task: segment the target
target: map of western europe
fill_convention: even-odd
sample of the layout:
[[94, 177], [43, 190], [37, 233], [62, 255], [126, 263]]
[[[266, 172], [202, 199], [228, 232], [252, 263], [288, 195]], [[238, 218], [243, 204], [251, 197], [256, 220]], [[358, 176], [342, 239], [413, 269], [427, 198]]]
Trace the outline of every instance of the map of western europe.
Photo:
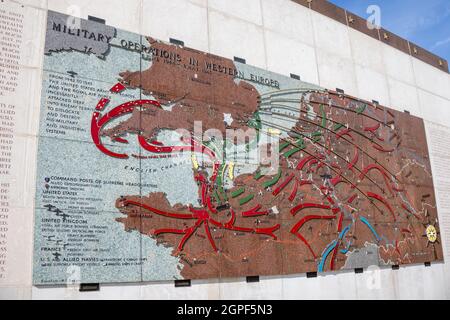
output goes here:
[[40, 285], [73, 283], [110, 283], [298, 274], [312, 272], [326, 273], [377, 266], [384, 267], [442, 261], [443, 257], [431, 168], [423, 120], [404, 112], [351, 96], [340, 90], [322, 87], [178, 44], [164, 42], [147, 35], [134, 34], [94, 21], [80, 19], [49, 11], [44, 58], [37, 167], [33, 283]]

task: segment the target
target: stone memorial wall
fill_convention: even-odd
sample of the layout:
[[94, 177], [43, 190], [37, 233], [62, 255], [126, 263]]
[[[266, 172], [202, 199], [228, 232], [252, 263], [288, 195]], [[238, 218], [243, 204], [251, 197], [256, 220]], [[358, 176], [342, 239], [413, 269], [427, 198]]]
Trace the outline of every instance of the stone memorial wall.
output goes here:
[[[450, 269], [447, 264], [450, 233], [446, 137], [450, 135], [450, 79], [445, 62], [408, 42], [405, 48], [383, 37], [384, 29], [373, 34], [358, 27], [350, 13], [300, 1], [276, 0], [246, 1], [244, 5], [218, 0], [190, 1], [178, 0], [162, 5], [154, 0], [112, 1], [3, 1], [0, 6], [0, 297], [11, 298], [138, 298], [449, 298]], [[196, 140], [210, 127], [223, 135], [230, 129], [255, 129], [254, 143], [231, 143], [231, 153], [220, 157], [217, 139]], [[98, 293], [79, 293], [76, 286], [85, 282], [103, 283]], [[254, 146], [279, 152], [277, 158], [269, 151], [262, 158], [247, 156]], [[174, 288], [175, 279], [193, 279], [191, 288]], [[169, 132], [178, 128], [192, 134], [191, 141]], [[261, 276], [258, 283], [245, 283], [245, 276]], [[260, 163], [276, 159], [278, 171]], [[87, 20], [88, 15], [105, 19], [107, 24]], [[320, 272], [316, 278], [305, 277], [311, 270]], [[118, 283], [135, 281], [135, 285], [122, 286]], [[169, 37], [184, 41], [169, 44]], [[201, 132], [194, 124], [202, 121]], [[247, 154], [244, 161], [235, 155]], [[125, 14], [137, 19], [122, 19]]]

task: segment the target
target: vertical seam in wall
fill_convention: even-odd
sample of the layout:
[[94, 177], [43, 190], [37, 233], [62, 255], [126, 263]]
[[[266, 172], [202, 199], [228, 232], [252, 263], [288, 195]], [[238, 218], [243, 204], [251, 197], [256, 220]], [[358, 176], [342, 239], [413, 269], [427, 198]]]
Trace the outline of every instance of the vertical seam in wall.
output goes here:
[[211, 53], [210, 42], [210, 31], [209, 14], [209, 2], [210, 1], [206, 0], [206, 13], [207, 35], [207, 42], [208, 52]]
[[354, 293], [355, 291], [355, 299], [358, 299], [359, 298], [358, 287], [357, 283], [357, 279], [354, 275], [353, 279], [354, 279], [355, 288]]
[[266, 30], [264, 16], [264, 12], [262, 2], [262, 0], [260, 0], [258, 1], [260, 8], [261, 20], [262, 24], [263, 38], [264, 56], [265, 69], [268, 70], [268, 52], [267, 47]]
[[[43, 58], [45, 50], [46, 34], [46, 28], [48, 21], [48, 0], [46, 2], [46, 6], [44, 10], [44, 29], [40, 38], [40, 41], [42, 45], [42, 52], [38, 53], [43, 56], [38, 67], [39, 75], [35, 81], [38, 81], [36, 90], [37, 90], [35, 98], [36, 98], [36, 104], [38, 104], [38, 108], [34, 109], [37, 111], [37, 116], [33, 113], [32, 117], [37, 119], [37, 123], [35, 141], [34, 158], [34, 164], [29, 175], [32, 176], [33, 185], [37, 187], [37, 173], [39, 138], [39, 134], [41, 106], [42, 92], [44, 76], [44, 70], [43, 66], [44, 60]], [[31, 229], [33, 235], [35, 234], [35, 229], [36, 225], [35, 223], [36, 215], [35, 217], [36, 209], [36, 188], [32, 189], [31, 215]], [[33, 286], [34, 262], [34, 256], [35, 237], [33, 236], [31, 238], [30, 257], [31, 255], [31, 268], [30, 272], [31, 286]], [[30, 300], [32, 297], [32, 291], [30, 294]]]
[[394, 298], [398, 300], [400, 296], [399, 291], [398, 276], [399, 272], [391, 272], [390, 275], [392, 275], [392, 284], [393, 288]]
[[[357, 92], [353, 94], [352, 92], [352, 96], [353, 95], [359, 96], [359, 88], [356, 77], [355, 63], [352, 50], [350, 37], [349, 30], [348, 32], [349, 27], [346, 25], [349, 43], [350, 51], [350, 60], [353, 71], [353, 81], [355, 82], [356, 90]], [[313, 38], [314, 44], [314, 46], [316, 50], [316, 62], [318, 77], [319, 82], [319, 86], [323, 86], [320, 81], [319, 65], [317, 57], [317, 50], [318, 50], [315, 37], [316, 37], [315, 26], [313, 18], [312, 20], [312, 16], [311, 14], [311, 19], [314, 36]], [[333, 90], [337, 88], [325, 88], [327, 89], [331, 89]], [[343, 57], [341, 57], [342, 59], [347, 60], [347, 58]]]
[[387, 92], [389, 101], [388, 103], [391, 108], [393, 107], [393, 103], [391, 94], [391, 90], [389, 80], [389, 78], [385, 69], [384, 60], [382, 49], [382, 43], [379, 43], [380, 51], [382, 60], [383, 70], [383, 76], [385, 79], [387, 88]]
[[[443, 96], [438, 93], [430, 91], [424, 88], [417, 85], [415, 72], [414, 65], [412, 62], [415, 58], [413, 56], [409, 56], [411, 60], [411, 64], [413, 75], [414, 80], [412, 83], [408, 82], [407, 82], [400, 77], [396, 77], [386, 74], [391, 79], [401, 83], [410, 87], [415, 87], [417, 91], [418, 102], [420, 102], [419, 96], [418, 93], [419, 89], [424, 92], [428, 93], [434, 96], [441, 98], [445, 100], [450, 100], [446, 97]], [[399, 51], [403, 54], [407, 54], [395, 48], [388, 45], [386, 46], [389, 48]], [[381, 43], [382, 46], [386, 44], [382, 43]], [[420, 106], [419, 104], [419, 108], [421, 112]], [[423, 118], [423, 115], [419, 117]], [[383, 62], [384, 60], [384, 55], [383, 57]], [[420, 63], [421, 61], [417, 59]]]
[[[345, 14], [346, 18], [349, 37], [351, 55], [354, 67], [355, 79], [355, 83], [357, 87], [358, 95], [358, 96], [361, 95], [360, 88], [358, 81], [357, 73], [356, 68], [357, 65], [366, 68], [373, 69], [366, 66], [360, 65], [355, 59], [354, 55], [352, 42], [350, 34], [351, 29], [352, 30], [361, 33], [360, 31], [352, 29], [349, 25], [348, 22], [347, 10], [345, 10]], [[387, 96], [388, 100], [386, 104], [390, 106], [392, 106], [389, 84], [388, 80], [387, 75], [384, 68], [384, 62], [381, 45], [377, 40], [377, 44], [380, 50], [383, 68], [382, 75], [385, 80], [385, 83], [387, 91]], [[370, 100], [374, 100], [376, 98], [371, 96]], [[379, 73], [377, 69], [372, 71]], [[377, 31], [379, 35], [379, 30], [377, 27]]]
[[144, 6], [143, 1], [145, 0], [140, 0], [140, 6], [139, 23], [139, 33], [141, 37], [144, 36], [143, 27], [143, 12]]
[[[355, 95], [359, 97], [361, 96], [359, 86], [356, 68], [356, 62], [354, 58], [352, 43], [351, 39], [350, 38], [350, 28], [348, 25], [348, 23], [347, 22], [345, 26], [347, 30], [348, 40], [349, 40], [350, 58], [351, 64], [353, 71], [353, 78], [355, 85], [356, 93], [354, 94], [351, 95]], [[344, 9], [346, 22], [348, 21], [347, 18], [347, 11], [345, 10]]]
[[[377, 43], [380, 49], [381, 59], [382, 67], [383, 67], [382, 71], [385, 79], [386, 79], [386, 83], [388, 92], [389, 104], [390, 107], [393, 107], [393, 103], [391, 94], [391, 90], [389, 80], [390, 78], [387, 73], [384, 56], [383, 45], [385, 45], [384, 43], [379, 40], [378, 39]], [[377, 31], [380, 38], [380, 28], [377, 28]]]
[[[263, 27], [262, 25], [258, 24], [253, 21], [247, 20], [243, 18], [230, 14], [228, 12], [217, 10], [213, 8], [211, 9], [220, 15], [226, 17], [228, 17], [237, 21], [240, 22], [251, 25], [259, 31], [261, 31], [263, 35], [263, 40], [264, 38]], [[222, 53], [217, 53], [218, 57], [219, 56], [233, 60], [233, 57], [224, 57]], [[253, 57], [252, 56], [248, 57], [240, 57], [246, 59], [247, 65], [249, 61], [249, 59]], [[262, 69], [263, 68], [262, 64], [261, 66], [256, 66], [254, 63], [252, 66], [260, 68]], [[264, 62], [266, 65], [266, 59], [265, 57]], [[208, 38], [210, 38], [209, 34], [209, 30], [208, 33]], [[208, 9], [208, 17], [209, 15], [209, 7]], [[209, 16], [208, 18], [208, 25], [209, 23]], [[263, 47], [264, 45], [264, 40], [263, 41]]]
[[388, 92], [389, 106], [393, 108], [393, 103], [391, 93], [390, 83], [389, 81], [390, 77], [387, 72], [385, 61], [384, 52], [383, 46], [385, 45], [381, 40], [381, 36], [380, 32], [381, 28], [381, 25], [376, 27], [377, 32], [378, 36], [377, 44], [378, 44], [380, 51], [382, 67], [382, 72], [386, 81], [387, 88]]
[[[425, 119], [424, 119], [424, 115], [425, 115], [422, 109], [422, 104], [419, 93], [419, 88], [417, 85], [416, 74], [413, 61], [413, 58], [410, 54], [409, 57], [412, 70], [413, 76], [414, 86], [416, 90], [416, 94], [418, 103], [419, 113], [420, 111], [419, 117], [420, 117], [424, 120], [427, 120]], [[409, 42], [408, 43], [409, 45]]]
[[413, 79], [414, 85], [416, 89], [416, 92], [418, 104], [420, 115], [419, 115], [422, 119], [424, 116], [424, 114], [422, 110], [422, 105], [419, 93], [419, 88], [417, 85], [416, 74], [414, 66], [412, 53], [410, 43], [408, 40], [409, 58], [413, 75]]
[[313, 45], [315, 60], [316, 69], [317, 79], [317, 85], [320, 86], [321, 86], [320, 76], [319, 67], [318, 54], [317, 52], [318, 50], [316, 42], [316, 36], [314, 20], [312, 16], [312, 12], [310, 7], [309, 6], [308, 12], [308, 16], [311, 24], [313, 39]]

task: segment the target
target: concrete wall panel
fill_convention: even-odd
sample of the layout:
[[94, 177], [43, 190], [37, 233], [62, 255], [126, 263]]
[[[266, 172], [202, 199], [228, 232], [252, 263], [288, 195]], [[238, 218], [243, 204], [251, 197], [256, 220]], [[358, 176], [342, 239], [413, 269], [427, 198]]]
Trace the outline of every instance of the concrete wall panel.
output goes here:
[[169, 41], [169, 38], [183, 40], [186, 46], [200, 50], [208, 51], [208, 35], [207, 8], [199, 4], [204, 4], [204, 1], [194, 2], [179, 0], [167, 1], [162, 5], [161, 1], [153, 0], [143, 0], [142, 9], [143, 15], [140, 34], [152, 36], [160, 40]]
[[255, 24], [244, 21], [211, 9], [209, 11], [209, 33], [210, 51], [215, 54], [233, 59], [234, 56], [246, 59], [247, 63], [262, 68], [266, 69], [266, 59], [263, 29]]
[[314, 48], [310, 46], [294, 40], [285, 37], [271, 31], [265, 31], [267, 56], [267, 69], [290, 77], [291, 73], [299, 75], [303, 81], [309, 82], [314, 84], [318, 84], [318, 79], [316, 57]]
[[265, 28], [278, 33], [286, 37], [292, 38], [310, 45], [314, 45], [314, 36], [311, 18], [310, 15], [310, 10], [293, 2], [284, 0], [261, 0], [264, 25]]
[[67, 0], [48, 0], [48, 9], [51, 10], [61, 12], [69, 15], [87, 19], [88, 15], [97, 17], [103, 19], [105, 19], [107, 24], [132, 32], [139, 33], [140, 25], [143, 13], [141, 0], [129, 0], [125, 1], [119, 0], [98, 0], [94, 1], [88, 0], [81, 0], [77, 1]]
[[258, 25], [262, 25], [263, 24], [261, 8], [261, 0], [248, 0], [244, 1], [236, 0], [208, 0], [208, 4], [209, 8], [222, 12]]

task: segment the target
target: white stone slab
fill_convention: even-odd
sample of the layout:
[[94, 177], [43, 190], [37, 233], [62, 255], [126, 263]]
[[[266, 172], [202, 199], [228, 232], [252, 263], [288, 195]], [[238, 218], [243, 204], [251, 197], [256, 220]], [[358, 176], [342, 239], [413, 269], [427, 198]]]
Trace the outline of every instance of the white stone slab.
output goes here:
[[143, 0], [143, 17], [141, 31], [142, 34], [154, 37], [161, 40], [167, 41], [172, 38], [184, 41], [185, 45], [189, 47], [204, 51], [208, 51], [208, 39], [207, 8], [199, 5], [190, 1], [178, 0], [165, 1], [164, 3], [158, 0]]
[[27, 300], [31, 299], [31, 286], [20, 287], [16, 286], [8, 287], [1, 287], [0, 285], [0, 300]]
[[32, 262], [32, 254], [34, 210], [35, 171], [37, 138], [35, 137], [1, 133], [0, 146], [0, 188], [0, 228], [1, 244], [0, 287], [7, 286], [21, 287], [31, 286]]
[[337, 88], [343, 89], [348, 94], [358, 97], [358, 93], [354, 68], [352, 61], [327, 52], [323, 50], [317, 49], [317, 55], [319, 74], [319, 82], [322, 87], [335, 90]]
[[180, 299], [185, 300], [208, 299], [212, 299], [216, 300], [220, 298], [219, 280], [215, 279], [209, 280], [199, 280], [191, 281], [191, 287], [175, 287], [173, 282], [156, 283], [144, 285], [141, 288], [141, 299], [179, 300]]
[[[18, 48], [5, 47], [1, 44], [0, 62], [3, 64], [10, 64], [36, 68], [40, 68], [42, 64], [43, 54], [43, 47], [45, 35], [46, 11], [29, 6], [25, 6], [19, 3], [8, 0], [1, 5], [0, 9], [3, 15], [8, 16], [9, 28], [14, 31], [5, 31], [5, 33], [14, 32], [13, 36], [6, 38], [10, 45], [16, 45]], [[5, 52], [6, 49], [12, 49], [19, 52]], [[12, 54], [13, 57], [6, 56], [6, 53]], [[2, 34], [2, 28], [0, 25], [0, 34]], [[12, 42], [9, 38], [13, 38]]]
[[264, 28], [274, 31], [281, 34], [286, 37], [293, 38], [309, 45], [314, 45], [314, 36], [310, 14], [310, 10], [291, 1], [281, 0], [261, 0], [264, 24]]
[[221, 279], [220, 284], [220, 299], [227, 300], [277, 300], [282, 299], [282, 290], [283, 280], [281, 276], [277, 277], [261, 277], [259, 282], [249, 283], [248, 284], [244, 278], [234, 279]]
[[418, 89], [419, 97], [419, 102], [421, 113], [424, 119], [433, 122], [446, 126], [450, 126], [450, 101], [438, 96], [432, 94], [424, 90]]
[[363, 66], [368, 67], [380, 73], [384, 74], [385, 70], [383, 62], [382, 48], [380, 47], [382, 46], [381, 42], [356, 30], [349, 28], [349, 34], [353, 58], [355, 63]]
[[288, 76], [292, 73], [300, 76], [302, 81], [304, 81], [318, 85], [317, 65], [314, 48], [310, 46], [283, 36], [274, 32], [265, 30], [268, 70]]
[[210, 52], [231, 59], [235, 56], [246, 59], [247, 64], [266, 69], [266, 61], [264, 44], [263, 29], [251, 23], [225, 15], [217, 11], [209, 9], [209, 30]]
[[443, 267], [444, 268], [445, 284], [445, 293], [446, 293], [445, 297], [442, 298], [445, 299], [450, 299], [450, 263], [446, 262]]
[[394, 109], [400, 111], [408, 110], [411, 114], [419, 117], [423, 117], [420, 111], [418, 96], [418, 93], [416, 87], [407, 84], [401, 81], [396, 80], [392, 78], [388, 77], [389, 94], [391, 102], [389, 106]]
[[61, 287], [32, 287], [32, 299], [36, 300], [110, 300], [114, 299], [125, 300], [136, 300], [140, 299], [141, 290], [141, 286], [136, 284], [132, 285], [131, 284], [115, 285], [101, 285], [99, 291], [87, 292], [79, 292], [79, 283], [74, 285], [72, 285]]
[[388, 84], [385, 75], [367, 67], [361, 66], [357, 64], [355, 66], [355, 70], [357, 82], [357, 86], [359, 93], [359, 98], [364, 99], [370, 101], [374, 100], [378, 101], [381, 105], [388, 106], [391, 104], [389, 96]]
[[386, 74], [391, 77], [398, 80], [405, 82], [414, 86], [415, 82], [414, 75], [412, 67], [411, 57], [401, 51], [387, 45], [382, 44], [383, 61], [385, 68]]
[[246, 1], [238, 0], [208, 0], [208, 6], [213, 9], [233, 16], [262, 26], [262, 22], [261, 5], [260, 0], [244, 0]]
[[315, 44], [318, 50], [324, 50], [347, 59], [352, 59], [348, 27], [317, 12], [311, 11], [315, 40]]
[[417, 59], [412, 59], [414, 71], [416, 82], [417, 87], [428, 91], [432, 93], [443, 97], [450, 100], [450, 74], [444, 72], [436, 68]]
[[211, 281], [207, 280], [192, 281], [191, 287], [175, 287], [173, 282], [163, 282], [148, 284], [141, 284], [101, 285], [99, 291], [93, 292], [79, 292], [79, 284], [72, 285], [54, 288], [48, 287], [33, 287], [32, 294], [32, 299], [53, 299], [80, 300], [109, 299], [127, 299], [172, 300], [218, 299], [219, 299], [219, 281], [216, 279]]
[[[35, 187], [37, 138], [35, 137], [13, 135], [11, 138], [7, 137], [1, 137], [0, 154], [0, 172], [8, 172], [0, 176], [0, 183], [4, 184], [8, 183], [8, 206], [11, 208], [30, 208], [34, 206]], [[6, 143], [3, 141], [9, 141]]]
[[320, 275], [316, 278], [307, 278], [306, 275], [291, 275], [283, 277], [283, 299], [300, 299], [304, 300], [323, 299], [341, 300], [352, 299], [356, 299], [356, 288], [355, 275], [351, 272], [344, 272], [337, 274], [332, 274]]
[[429, 267], [425, 267], [424, 265], [418, 265], [402, 267], [398, 270], [396, 283], [397, 287], [398, 297], [400, 299], [416, 299], [420, 300], [427, 299], [445, 299], [446, 295], [445, 291], [447, 286], [445, 282], [444, 270], [444, 265], [440, 263], [441, 264], [433, 264]]
[[[30, 68], [19, 66], [17, 70], [18, 73], [17, 80], [14, 81], [17, 85], [14, 90], [0, 93], [0, 108], [3, 116], [8, 116], [12, 118], [13, 127], [8, 126], [14, 134], [36, 136], [38, 131], [40, 108], [40, 101], [42, 82], [42, 73], [41, 69], [34, 68]], [[0, 124], [0, 128], [7, 126]], [[7, 72], [9, 71], [4, 68], [0, 67]]]
[[[401, 300], [418, 299], [422, 300], [425, 298], [424, 291], [424, 274], [423, 269], [426, 267], [422, 264], [423, 265], [418, 265], [403, 267], [396, 271], [396, 285], [398, 294], [397, 298]], [[439, 285], [438, 282], [434, 284]]]
[[2, 215], [8, 214], [8, 219], [1, 219], [2, 223], [6, 222], [8, 230], [6, 233], [6, 239], [2, 239], [6, 244], [6, 252], [1, 253], [6, 255], [0, 260], [5, 261], [5, 265], [0, 266], [2, 269], [0, 281], [0, 291], [4, 287], [24, 287], [31, 286], [32, 280], [32, 253], [33, 231], [33, 208], [9, 208], [8, 212], [3, 212]]
[[48, 0], [48, 9], [66, 14], [72, 16], [87, 19], [88, 15], [97, 17], [106, 20], [106, 24], [121, 29], [136, 33], [139, 33], [140, 29], [140, 25], [143, 18], [143, 13], [141, 0], [94, 0], [96, 1], [88, 0]]
[[445, 276], [445, 269], [443, 263], [432, 264], [430, 267], [423, 267], [422, 271], [423, 273], [423, 279], [424, 283], [423, 286], [424, 291], [423, 295], [425, 300], [433, 300], [448, 299], [446, 292], [450, 287], [450, 283], [447, 282]]
[[366, 300], [373, 299], [377, 300], [384, 299], [396, 299], [397, 297], [395, 287], [396, 281], [395, 272], [389, 268], [380, 268], [373, 266], [364, 270], [363, 274], [358, 274], [356, 278], [357, 288], [357, 299], [362, 300]]

